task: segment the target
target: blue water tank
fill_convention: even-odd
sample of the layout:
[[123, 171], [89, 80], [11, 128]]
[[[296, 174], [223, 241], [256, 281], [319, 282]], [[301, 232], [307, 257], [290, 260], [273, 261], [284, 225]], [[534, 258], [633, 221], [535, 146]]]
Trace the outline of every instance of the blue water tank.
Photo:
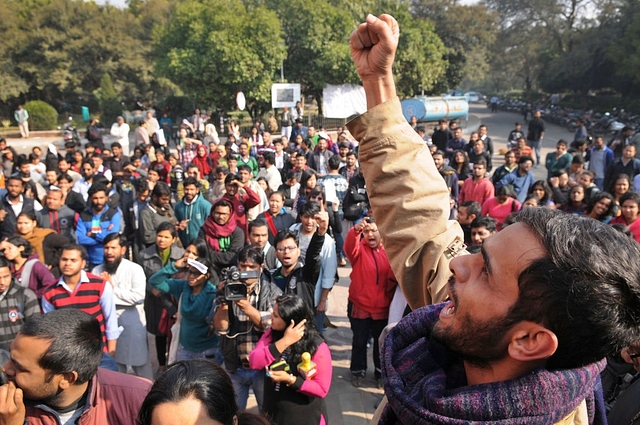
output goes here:
[[401, 101], [403, 115], [408, 122], [414, 115], [418, 120], [418, 122], [432, 122], [441, 119], [446, 119], [467, 118], [469, 110], [469, 104], [465, 96], [451, 97], [431, 97], [419, 96], [414, 98]]

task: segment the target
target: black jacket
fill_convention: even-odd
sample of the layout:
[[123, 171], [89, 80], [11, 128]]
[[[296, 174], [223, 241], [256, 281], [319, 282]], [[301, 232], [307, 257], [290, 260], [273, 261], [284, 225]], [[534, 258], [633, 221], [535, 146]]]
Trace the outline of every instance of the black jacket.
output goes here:
[[[0, 224], [0, 240], [13, 236], [17, 230], [17, 216], [14, 211], [11, 204], [8, 199], [8, 195], [2, 198], [2, 204], [1, 209], [5, 210], [7, 213], [4, 219]], [[23, 196], [23, 204], [21, 212], [35, 212], [34, 207], [34, 199]]]

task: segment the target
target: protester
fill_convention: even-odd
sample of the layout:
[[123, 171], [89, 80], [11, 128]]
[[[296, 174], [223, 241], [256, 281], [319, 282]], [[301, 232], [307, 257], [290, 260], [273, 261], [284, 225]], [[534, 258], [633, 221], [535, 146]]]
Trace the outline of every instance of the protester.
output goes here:
[[[248, 358], [252, 369], [263, 370], [268, 369], [265, 387], [264, 414], [279, 425], [316, 424], [328, 423], [326, 406], [324, 399], [329, 391], [332, 375], [332, 365], [330, 351], [314, 324], [313, 315], [307, 304], [299, 296], [283, 295], [277, 298], [273, 311], [271, 328], [266, 331]], [[305, 352], [311, 356], [311, 360], [316, 366], [316, 373], [306, 377], [302, 375], [298, 366]], [[273, 363], [284, 360], [289, 366], [289, 371], [268, 368]]]
[[[392, 64], [399, 37], [398, 23], [390, 15], [371, 16], [351, 35], [351, 53], [366, 90], [368, 112], [348, 124], [352, 133], [359, 141], [367, 184], [375, 188], [370, 197], [392, 267], [413, 312], [390, 331], [383, 347], [383, 376], [386, 396], [373, 423], [454, 423], [486, 421], [538, 424], [556, 423], [568, 418], [596, 424], [604, 421], [604, 414], [597, 400], [604, 357], [640, 340], [640, 323], [633, 306], [640, 305], [640, 247], [621, 234], [594, 221], [542, 208], [526, 208], [515, 217], [516, 223], [484, 241], [481, 253], [461, 256], [461, 229], [454, 223], [448, 223], [449, 194], [421, 141], [402, 116], [393, 81]], [[418, 308], [449, 296], [449, 302], [425, 308]], [[419, 158], [419, 168], [405, 158]], [[531, 404], [531, 390], [536, 393], [536, 402]], [[544, 392], [552, 381], [553, 392]], [[622, 302], [611, 303], [612, 296]]]

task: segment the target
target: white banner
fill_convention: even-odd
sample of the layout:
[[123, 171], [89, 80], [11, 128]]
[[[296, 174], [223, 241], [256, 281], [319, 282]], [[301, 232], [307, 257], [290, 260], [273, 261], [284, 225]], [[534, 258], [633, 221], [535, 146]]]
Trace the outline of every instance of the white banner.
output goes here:
[[359, 85], [347, 84], [341, 85], [327, 85], [323, 90], [323, 95], [324, 109], [323, 107], [324, 116], [328, 118], [347, 118], [350, 116], [364, 113], [367, 109], [365, 92], [363, 87]]

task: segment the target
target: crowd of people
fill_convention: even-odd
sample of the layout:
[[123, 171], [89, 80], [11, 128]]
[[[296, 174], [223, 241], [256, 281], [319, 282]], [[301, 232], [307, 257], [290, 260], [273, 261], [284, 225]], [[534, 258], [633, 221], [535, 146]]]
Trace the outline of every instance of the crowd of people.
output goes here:
[[[130, 150], [128, 128], [120, 116], [111, 130], [112, 143], [106, 143], [95, 120], [87, 128], [87, 143], [81, 148], [69, 143], [61, 153], [51, 144], [44, 153], [36, 146], [29, 155], [19, 155], [1, 139], [4, 176], [0, 225], [2, 261], [7, 270], [6, 285], [1, 288], [10, 319], [3, 327], [2, 348], [10, 350], [22, 324], [35, 316], [69, 308], [81, 309], [100, 323], [101, 367], [153, 380], [174, 363], [206, 360], [222, 367], [235, 388], [239, 411], [245, 411], [250, 390], [254, 392], [260, 411], [277, 424], [327, 423], [325, 399], [330, 387], [332, 372], [331, 354], [323, 338], [329, 295], [338, 278], [338, 268], [352, 261], [354, 290], [350, 292], [349, 315], [354, 331], [353, 385], [361, 386], [367, 369], [367, 344], [372, 336], [378, 354], [378, 336], [387, 323], [389, 304], [396, 285], [370, 209], [364, 180], [358, 165], [357, 142], [342, 128], [332, 137], [325, 129], [303, 126], [299, 107], [289, 141], [287, 128], [274, 138], [258, 120], [246, 134], [238, 134], [238, 124], [230, 121], [225, 141], [199, 109], [170, 132], [165, 113], [159, 122], [151, 111], [136, 130]], [[152, 370], [147, 334], [153, 335], [159, 370]], [[305, 354], [314, 366], [312, 375], [297, 370]], [[375, 354], [375, 383], [381, 388], [380, 358]]]
[[[393, 82], [392, 65], [399, 38], [398, 24], [390, 15], [369, 16], [350, 37], [351, 53], [366, 91], [368, 111], [339, 131], [335, 141], [326, 131], [303, 126], [301, 106], [288, 112], [279, 139], [257, 122], [246, 135], [232, 121], [224, 144], [199, 110], [168, 134], [166, 115], [159, 123], [151, 112], [136, 131], [133, 154], [129, 157], [128, 129], [110, 130], [117, 139], [107, 148], [95, 131], [82, 151], [69, 144], [61, 154], [52, 146], [21, 157], [2, 140], [4, 183], [0, 221], [0, 348], [10, 351], [3, 369], [9, 382], [0, 386], [0, 422], [10, 424], [132, 423], [313, 424], [329, 424], [325, 403], [333, 374], [330, 349], [323, 337], [328, 300], [340, 266], [352, 264], [347, 314], [353, 332], [350, 369], [352, 386], [361, 387], [367, 371], [367, 343], [373, 338], [374, 380], [386, 392], [372, 423], [408, 423], [601, 424], [608, 416], [623, 424], [638, 418], [637, 402], [621, 401], [640, 390], [633, 380], [608, 367], [617, 359], [639, 369], [640, 333], [640, 224], [636, 224], [640, 197], [633, 189], [640, 166], [632, 143], [622, 136], [605, 147], [604, 140], [560, 142], [546, 158], [547, 179], [535, 180], [531, 168], [539, 166], [544, 124], [536, 113], [525, 137], [517, 124], [509, 138], [504, 165], [493, 169], [494, 146], [484, 125], [466, 141], [461, 130], [441, 121], [432, 134], [404, 120]], [[151, 370], [148, 333], [154, 334], [159, 370]], [[255, 395], [261, 415], [245, 414], [250, 388]]]

